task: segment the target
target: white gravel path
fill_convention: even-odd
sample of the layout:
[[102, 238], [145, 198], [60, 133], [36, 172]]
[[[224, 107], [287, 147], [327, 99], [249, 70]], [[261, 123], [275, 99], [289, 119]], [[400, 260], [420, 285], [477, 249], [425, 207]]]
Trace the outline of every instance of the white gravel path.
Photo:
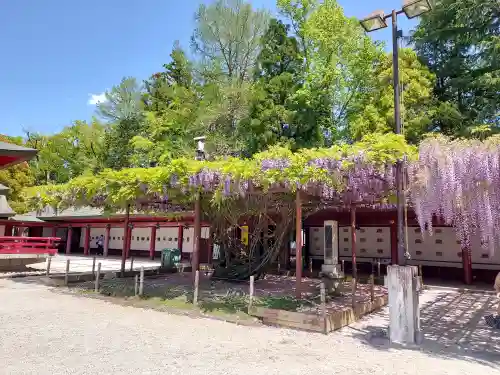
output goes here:
[[328, 336], [266, 327], [246, 327], [205, 319], [197, 319], [112, 304], [100, 300], [61, 294], [37, 284], [28, 284], [26, 280], [0, 280], [0, 374], [104, 374], [153, 374], [214, 375], [223, 374], [254, 375], [359, 374], [382, 375], [484, 374], [493, 375], [500, 374], [499, 362], [488, 360], [481, 361], [455, 354], [431, 354], [405, 349], [383, 349], [370, 346], [348, 331], [338, 332]]

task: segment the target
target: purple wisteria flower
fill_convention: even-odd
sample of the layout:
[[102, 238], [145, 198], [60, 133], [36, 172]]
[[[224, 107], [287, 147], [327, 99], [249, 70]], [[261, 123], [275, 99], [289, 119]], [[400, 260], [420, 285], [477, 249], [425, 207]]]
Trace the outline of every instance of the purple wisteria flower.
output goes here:
[[291, 160], [282, 158], [283, 159], [266, 159], [262, 161], [261, 167], [262, 171], [266, 171], [268, 170], [275, 169], [282, 170], [289, 167], [290, 165], [290, 161]]

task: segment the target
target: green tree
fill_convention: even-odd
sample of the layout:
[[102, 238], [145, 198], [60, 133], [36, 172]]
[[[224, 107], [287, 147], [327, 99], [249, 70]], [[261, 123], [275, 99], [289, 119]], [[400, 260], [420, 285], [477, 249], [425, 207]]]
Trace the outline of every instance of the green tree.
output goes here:
[[[435, 82], [435, 77], [425, 66], [421, 64], [415, 52], [410, 49], [400, 49], [400, 78], [402, 89], [402, 102], [401, 109], [405, 135], [410, 142], [418, 142], [423, 134], [436, 130], [433, 126], [433, 117], [437, 114], [436, 102], [433, 95], [433, 89]], [[387, 133], [395, 131], [394, 111], [394, 102], [392, 54], [387, 54], [376, 68], [376, 84], [365, 100], [358, 102], [358, 108], [354, 108], [349, 119], [349, 130], [352, 138], [359, 141], [364, 135], [373, 132]]]
[[177, 91], [182, 90], [189, 90], [194, 88], [193, 69], [192, 65], [181, 46], [176, 42], [170, 55], [171, 62], [163, 65], [164, 71], [153, 74], [144, 84], [146, 92], [143, 96], [143, 100], [146, 110], [161, 114], [168, 110], [177, 97], [177, 94], [184, 94]]
[[288, 36], [290, 27], [279, 20], [272, 19], [267, 31], [261, 40], [261, 51], [257, 59], [255, 73], [256, 83], [254, 87], [249, 116], [240, 123], [240, 132], [245, 140], [247, 153], [252, 154], [262, 150], [273, 144], [280, 143], [288, 144], [292, 147], [311, 146], [316, 138], [310, 134], [309, 123], [301, 124], [296, 120], [300, 117], [291, 100], [296, 92], [302, 85], [302, 74], [304, 63], [296, 37]]
[[95, 119], [89, 124], [83, 121], [76, 121], [71, 125], [64, 128], [59, 132], [53, 135], [48, 136], [37, 133], [26, 132], [27, 141], [26, 142], [27, 146], [37, 149], [39, 153], [30, 163], [35, 179], [37, 184], [54, 183], [63, 183], [88, 171], [95, 173], [103, 168], [103, 144], [104, 126]]
[[500, 101], [497, 96], [500, 91], [500, 62], [498, 58], [500, 51], [500, 8], [497, 0], [437, 0], [433, 11], [424, 16], [413, 35], [413, 41], [418, 55], [436, 76], [435, 92], [440, 104], [435, 120], [435, 126], [445, 134], [458, 135], [470, 134], [476, 126], [486, 126], [497, 132], [500, 122]]
[[[22, 193], [23, 189], [33, 185], [35, 181], [31, 170], [28, 163], [24, 162], [5, 169], [0, 170], [0, 184], [7, 186], [10, 189], [7, 195], [8, 200], [13, 210], [19, 213], [25, 212], [27, 208], [23, 199]], [[11, 137], [3, 135], [0, 135], [0, 141], [19, 145], [23, 145], [23, 140], [19, 137]]]
[[308, 44], [308, 59], [310, 60], [304, 93], [315, 98], [316, 104], [324, 112], [330, 113], [330, 118], [323, 120], [322, 126], [332, 134], [335, 139], [345, 136], [344, 130], [347, 129], [349, 116], [367, 96], [367, 92], [371, 91], [377, 83], [375, 79], [377, 65], [384, 55], [381, 46], [374, 43], [362, 30], [357, 19], [345, 17], [342, 9], [335, 0], [325, 0], [312, 12], [303, 27], [305, 36], [310, 40]]
[[97, 113], [104, 119], [109, 121], [105, 132], [104, 143], [104, 147], [106, 151], [104, 158], [104, 167], [120, 170], [132, 166], [132, 161], [134, 150], [131, 144], [131, 139], [142, 132], [144, 123], [144, 115], [142, 101], [142, 88], [133, 77], [122, 78], [121, 84], [113, 87], [111, 91], [106, 93], [106, 99], [103, 103], [99, 103], [97, 109]]
[[242, 0], [218, 0], [209, 5], [201, 4], [195, 16], [196, 28], [191, 39], [193, 50], [210, 66], [217, 69], [230, 81], [239, 83], [249, 79], [257, 55], [259, 51], [260, 39], [266, 29], [269, 16], [265, 10], [254, 10], [250, 4]]

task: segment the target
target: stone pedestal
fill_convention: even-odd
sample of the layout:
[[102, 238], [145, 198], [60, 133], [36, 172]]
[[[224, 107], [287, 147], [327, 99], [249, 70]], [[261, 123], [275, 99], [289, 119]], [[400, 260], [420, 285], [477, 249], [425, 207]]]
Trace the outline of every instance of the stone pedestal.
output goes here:
[[422, 340], [420, 325], [420, 317], [418, 287], [418, 268], [415, 266], [400, 266], [394, 265], [387, 268], [387, 281], [389, 305], [389, 336], [391, 343], [406, 344], [419, 344]]
[[323, 263], [320, 275], [323, 283], [324, 283], [327, 294], [333, 294], [339, 291], [339, 288], [343, 279], [344, 275], [341, 269], [340, 265], [324, 264]]

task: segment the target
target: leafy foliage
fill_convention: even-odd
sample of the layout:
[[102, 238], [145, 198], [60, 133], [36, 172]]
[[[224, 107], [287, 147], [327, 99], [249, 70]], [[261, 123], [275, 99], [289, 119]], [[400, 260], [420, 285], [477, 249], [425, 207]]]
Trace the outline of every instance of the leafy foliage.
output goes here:
[[[401, 109], [405, 135], [408, 140], [417, 143], [424, 134], [436, 130], [432, 121], [436, 111], [433, 90], [435, 79], [434, 75], [423, 65], [419, 61], [415, 52], [410, 49], [401, 49], [400, 54], [400, 80], [403, 87], [402, 104]], [[395, 132], [394, 107], [394, 100], [392, 58], [392, 54], [386, 54], [375, 69], [376, 83], [364, 100], [360, 100], [357, 107], [350, 115], [349, 127], [351, 135], [354, 139], [358, 139], [365, 134], [373, 132]]]
[[[23, 192], [25, 188], [33, 185], [34, 179], [32, 172], [26, 162], [25, 162], [0, 171], [0, 184], [6, 186], [10, 189], [7, 195], [13, 210], [20, 213], [25, 212], [27, 208], [23, 196]], [[20, 145], [24, 144], [19, 137], [12, 137], [0, 135], [0, 141]]]
[[364, 201], [370, 203], [375, 203], [389, 194], [394, 187], [393, 164], [405, 155], [411, 155], [413, 149], [398, 135], [372, 135], [353, 145], [336, 146], [325, 149], [303, 149], [293, 154], [289, 149], [277, 147], [255, 155], [252, 159], [229, 158], [212, 161], [198, 161], [190, 159], [175, 159], [164, 167], [124, 169], [120, 171], [106, 170], [95, 176], [84, 176], [71, 180], [68, 184], [38, 187], [26, 193], [34, 209], [38, 209], [46, 205], [59, 206], [73, 206], [90, 205], [119, 209], [132, 202], [137, 203], [137, 209], [142, 210], [142, 202], [160, 201], [181, 204], [191, 201], [195, 195], [201, 192], [214, 204], [243, 195], [254, 189], [266, 191], [278, 187], [284, 188], [289, 191], [294, 191], [298, 188], [321, 199], [331, 200], [347, 204]]
[[251, 5], [241, 0], [217, 0], [209, 6], [201, 4], [195, 16], [197, 25], [191, 40], [193, 48], [201, 57], [209, 62], [212, 68], [217, 68], [230, 81], [240, 83], [248, 79], [255, 59], [259, 50], [259, 43], [261, 35], [265, 31], [268, 17], [267, 12], [259, 10], [253, 10]]
[[435, 122], [442, 132], [449, 135], [457, 134], [468, 135], [468, 129], [477, 126], [486, 125], [496, 131], [499, 125], [500, 102], [498, 96], [500, 85], [500, 65], [498, 58], [500, 47], [500, 11], [497, 0], [438, 0], [433, 11], [424, 16], [413, 36], [416, 50], [419, 56], [436, 76], [435, 94], [441, 103]]

